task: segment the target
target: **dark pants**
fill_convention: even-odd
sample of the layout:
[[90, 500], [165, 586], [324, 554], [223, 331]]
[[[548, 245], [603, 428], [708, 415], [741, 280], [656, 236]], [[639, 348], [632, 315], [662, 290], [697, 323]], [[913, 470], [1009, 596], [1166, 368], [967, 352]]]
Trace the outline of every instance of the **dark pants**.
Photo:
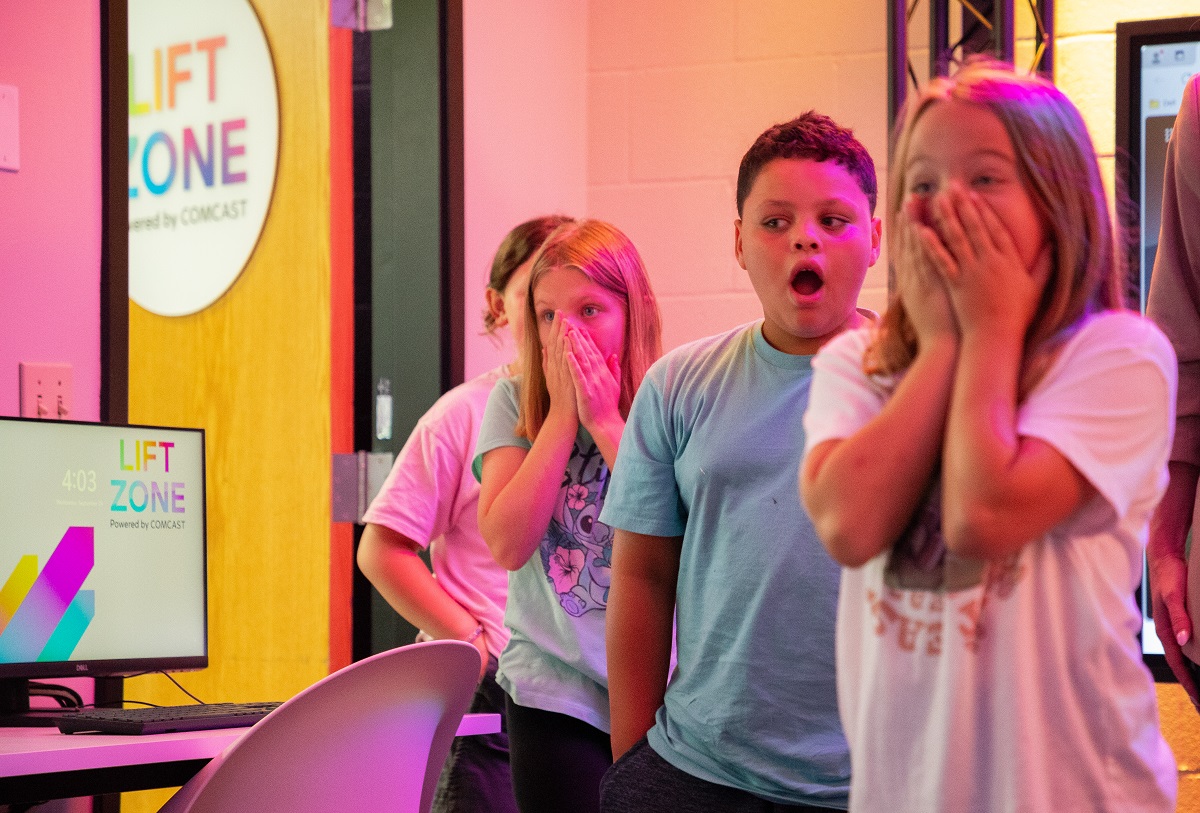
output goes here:
[[495, 680], [497, 661], [492, 655], [484, 678], [477, 690], [469, 709], [469, 713], [497, 713], [501, 715], [501, 731], [495, 734], [464, 736], [453, 738], [450, 752], [439, 779], [432, 806], [432, 813], [517, 813], [509, 764], [509, 745], [505, 715], [504, 693]]
[[601, 788], [601, 812], [606, 813], [767, 813], [828, 813], [832, 808], [804, 805], [788, 805], [768, 801], [741, 790], [708, 782], [678, 769], [660, 757], [643, 737], [611, 767], [605, 776]]
[[511, 746], [510, 756], [514, 789], [520, 813], [598, 813], [600, 781], [612, 762], [609, 734], [573, 717], [518, 705], [506, 696]]

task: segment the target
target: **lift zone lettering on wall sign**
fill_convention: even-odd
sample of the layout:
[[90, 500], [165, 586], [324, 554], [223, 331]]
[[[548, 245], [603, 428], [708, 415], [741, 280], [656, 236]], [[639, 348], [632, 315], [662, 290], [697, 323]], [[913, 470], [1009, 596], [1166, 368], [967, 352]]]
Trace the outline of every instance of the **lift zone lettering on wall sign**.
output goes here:
[[167, 316], [192, 314], [212, 304], [234, 283], [254, 251], [270, 205], [276, 175], [279, 129], [278, 95], [271, 54], [258, 17], [247, 0], [129, 0], [129, 297], [151, 312]]

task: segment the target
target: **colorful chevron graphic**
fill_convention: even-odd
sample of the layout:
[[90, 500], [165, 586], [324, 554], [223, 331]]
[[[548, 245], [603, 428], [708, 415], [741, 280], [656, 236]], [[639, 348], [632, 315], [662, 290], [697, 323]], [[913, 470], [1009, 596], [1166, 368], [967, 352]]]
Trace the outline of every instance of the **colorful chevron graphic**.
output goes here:
[[0, 591], [0, 663], [25, 663], [39, 661], [61, 661], [69, 658], [95, 615], [95, 591], [80, 589], [94, 565], [94, 529], [90, 527], [69, 527], [38, 574], [36, 555], [26, 555], [21, 558]]

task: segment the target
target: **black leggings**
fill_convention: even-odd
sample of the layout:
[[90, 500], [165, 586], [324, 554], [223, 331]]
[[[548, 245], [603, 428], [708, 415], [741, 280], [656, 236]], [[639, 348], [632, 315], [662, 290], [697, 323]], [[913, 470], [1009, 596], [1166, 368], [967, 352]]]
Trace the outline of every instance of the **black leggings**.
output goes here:
[[517, 705], [507, 694], [505, 698], [513, 788], [520, 813], [598, 813], [600, 781], [612, 762], [609, 734], [571, 716]]

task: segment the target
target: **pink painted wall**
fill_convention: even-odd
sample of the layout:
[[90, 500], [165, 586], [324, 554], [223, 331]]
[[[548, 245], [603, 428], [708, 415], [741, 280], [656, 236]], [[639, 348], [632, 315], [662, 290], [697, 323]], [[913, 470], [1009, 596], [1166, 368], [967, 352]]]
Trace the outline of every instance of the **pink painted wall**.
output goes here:
[[18, 415], [18, 362], [67, 362], [73, 366], [74, 419], [99, 419], [100, 365], [100, 280], [101, 204], [99, 4], [93, 0], [63, 0], [48, 4], [0, 1], [0, 84], [18, 87], [20, 107], [20, 172], [0, 171], [0, 415]]
[[466, 305], [463, 317], [466, 348], [464, 367], [467, 378], [511, 359], [514, 351], [509, 343], [497, 348], [482, 333], [483, 294], [494, 253], [505, 234], [516, 224], [534, 216], [558, 212], [578, 216], [585, 213], [587, 161], [587, 5], [582, 2], [549, 3], [544, 0], [464, 0], [465, 281]]

